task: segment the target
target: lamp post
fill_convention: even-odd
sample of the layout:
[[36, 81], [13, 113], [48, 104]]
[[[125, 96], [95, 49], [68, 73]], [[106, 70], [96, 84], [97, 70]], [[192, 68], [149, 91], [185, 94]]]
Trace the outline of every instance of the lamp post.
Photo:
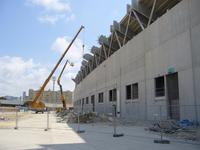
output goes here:
[[[52, 103], [56, 104], [55, 93], [55, 86], [56, 76], [54, 76], [52, 77], [53, 85], [53, 93], [52, 97], [53, 95], [52, 102]], [[54, 102], [54, 100], [55, 100], [55, 101]]]
[[53, 92], [55, 90], [55, 86], [56, 76], [54, 76], [52, 77], [53, 85]]

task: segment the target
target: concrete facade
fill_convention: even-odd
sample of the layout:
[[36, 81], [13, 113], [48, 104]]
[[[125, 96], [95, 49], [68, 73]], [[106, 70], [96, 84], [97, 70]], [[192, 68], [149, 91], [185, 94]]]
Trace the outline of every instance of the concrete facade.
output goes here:
[[[170, 70], [178, 74], [179, 99], [180, 113], [180, 119], [196, 120], [200, 121], [200, 41], [200, 0], [183, 0], [144, 30], [133, 38], [125, 45], [121, 49], [117, 51], [90, 73], [84, 80], [77, 84], [74, 93], [74, 106], [76, 110], [92, 111], [91, 96], [95, 94], [95, 110], [96, 112], [105, 114], [112, 113], [112, 105], [116, 103], [118, 113], [120, 117], [135, 120], [153, 120], [157, 115], [162, 118], [169, 118], [168, 113], [168, 100], [166, 80], [166, 76], [171, 73]], [[159, 77], [164, 75], [165, 81], [165, 96], [159, 97], [155, 97], [155, 78]], [[126, 85], [138, 83], [138, 99], [126, 100]], [[109, 102], [109, 90], [113, 89], [117, 88], [117, 102]], [[98, 93], [102, 92], [104, 93], [104, 103], [98, 103]], [[80, 104], [79, 101], [89, 96], [89, 104]]]

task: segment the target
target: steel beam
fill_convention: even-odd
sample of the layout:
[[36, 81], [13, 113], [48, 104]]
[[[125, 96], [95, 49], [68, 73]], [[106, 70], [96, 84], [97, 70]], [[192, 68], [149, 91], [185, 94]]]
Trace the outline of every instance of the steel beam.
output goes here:
[[122, 46], [117, 33], [116, 30], [114, 33], [118, 43], [118, 44], [121, 49]]
[[149, 19], [147, 26], [148, 27], [150, 25], [153, 15], [155, 9], [156, 3], [157, 0], [154, 0], [152, 8]]
[[124, 35], [123, 46], [125, 44], [126, 40], [129, 27], [131, 17], [131, 13], [130, 11], [128, 19], [128, 23], [126, 27], [125, 36]]
[[143, 31], [144, 29], [144, 28], [143, 24], [137, 14], [133, 8], [132, 11], [134, 15], [140, 26]]

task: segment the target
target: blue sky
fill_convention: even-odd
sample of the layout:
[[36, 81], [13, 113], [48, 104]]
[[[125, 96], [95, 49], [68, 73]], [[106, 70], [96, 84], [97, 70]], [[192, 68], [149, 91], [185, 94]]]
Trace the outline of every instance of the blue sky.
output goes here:
[[[66, 72], [63, 78], [63, 82], [65, 90], [73, 90], [74, 85], [71, 79], [76, 73], [80, 66], [82, 50], [80, 48], [83, 42], [87, 47], [86, 51], [89, 51], [89, 48], [94, 45], [98, 46], [97, 42], [98, 36], [102, 34], [109, 35], [110, 26], [114, 20], [119, 20], [126, 14], [126, 4], [131, 3], [131, 0], [102, 0], [98, 1], [92, 0], [0, 0], [0, 17], [1, 21], [0, 26], [0, 90], [0, 96], [5, 95], [14, 95], [19, 96], [24, 91], [26, 91], [30, 88], [39, 88], [65, 48], [81, 25], [84, 25], [86, 28], [80, 35], [78, 39], [70, 51], [68, 57], [77, 65], [73, 68], [69, 68]], [[57, 76], [59, 72], [59, 69], [55, 75]], [[50, 84], [47, 88], [51, 88]]]

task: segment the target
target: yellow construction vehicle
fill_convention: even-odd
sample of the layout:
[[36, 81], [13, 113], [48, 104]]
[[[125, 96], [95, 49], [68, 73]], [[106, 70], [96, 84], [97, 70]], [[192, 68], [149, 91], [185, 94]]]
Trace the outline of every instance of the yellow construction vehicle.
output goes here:
[[34, 98], [29, 104], [29, 108], [32, 110], [36, 111], [37, 112], [41, 112], [39, 111], [43, 112], [45, 109], [45, 104], [39, 100], [40, 97], [46, 86], [52, 77], [54, 73], [62, 61], [68, 51], [78, 36], [81, 31], [84, 27], [85, 26], [81, 26], [74, 38], [73, 38], [71, 42], [62, 55], [56, 64], [46, 80], [45, 81], [40, 89], [36, 94]]
[[66, 110], [66, 104], [65, 97], [64, 97], [62, 85], [61, 86], [60, 80], [67, 65], [68, 64], [70, 64], [70, 66], [74, 66], [74, 64], [69, 62], [69, 60], [67, 60], [63, 67], [61, 72], [57, 80], [57, 83], [59, 86], [60, 87], [61, 99], [63, 105], [63, 109]]

